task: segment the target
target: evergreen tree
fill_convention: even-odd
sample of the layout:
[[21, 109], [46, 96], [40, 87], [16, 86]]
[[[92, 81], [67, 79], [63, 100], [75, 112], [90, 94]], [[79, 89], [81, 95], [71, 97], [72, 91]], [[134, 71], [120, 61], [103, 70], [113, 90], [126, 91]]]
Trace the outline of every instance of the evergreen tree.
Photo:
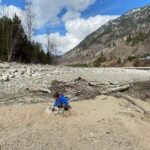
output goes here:
[[35, 43], [28, 40], [27, 35], [26, 35], [20, 20], [17, 16], [16, 14], [13, 18], [14, 19], [10, 19], [6, 17], [4, 17], [0, 18], [0, 60], [5, 61], [13, 61], [27, 63], [38, 63], [51, 64], [52, 60], [52, 55], [51, 57], [50, 53], [45, 53], [42, 48], [42, 47], [39, 43]]

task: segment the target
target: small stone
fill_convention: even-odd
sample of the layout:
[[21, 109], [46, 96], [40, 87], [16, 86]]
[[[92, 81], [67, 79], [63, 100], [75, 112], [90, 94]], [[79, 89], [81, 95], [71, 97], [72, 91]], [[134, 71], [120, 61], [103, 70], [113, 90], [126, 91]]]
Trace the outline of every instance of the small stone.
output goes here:
[[112, 134], [109, 132], [104, 132], [107, 134]]
[[20, 73], [20, 75], [23, 75], [25, 72], [25, 70], [21, 70]]
[[8, 77], [12, 78], [15, 78], [15, 75], [13, 74]]

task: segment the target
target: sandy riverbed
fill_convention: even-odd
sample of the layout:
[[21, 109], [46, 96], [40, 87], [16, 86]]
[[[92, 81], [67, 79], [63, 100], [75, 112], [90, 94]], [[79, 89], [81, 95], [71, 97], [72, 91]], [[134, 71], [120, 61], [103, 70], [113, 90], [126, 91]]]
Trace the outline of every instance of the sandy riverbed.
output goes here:
[[[70, 103], [73, 107], [71, 115], [67, 114], [61, 115], [50, 115], [45, 112], [45, 109], [50, 105], [47, 103], [43, 103], [27, 105], [23, 105], [3, 106], [0, 107], [0, 149], [3, 150], [86, 150], [101, 150], [150, 150], [150, 119], [142, 114], [141, 110], [137, 108], [123, 99], [119, 99], [109, 96], [99, 96], [94, 100], [75, 102]], [[148, 102], [145, 102], [149, 107], [150, 105]]]

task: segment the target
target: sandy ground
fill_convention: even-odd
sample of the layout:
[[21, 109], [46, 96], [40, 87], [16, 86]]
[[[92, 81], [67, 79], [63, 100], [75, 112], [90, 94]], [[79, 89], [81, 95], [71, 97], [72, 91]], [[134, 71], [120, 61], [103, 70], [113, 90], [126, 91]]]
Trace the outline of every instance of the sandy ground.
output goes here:
[[[76, 102], [72, 102], [71, 104], [73, 108], [71, 114], [67, 113], [60, 115], [49, 114], [44, 111], [50, 105], [47, 103], [43, 103], [27, 105], [23, 105], [3, 106], [0, 107], [0, 150], [150, 150], [150, 120], [148, 116], [144, 116], [139, 109], [134, 106], [123, 99], [119, 99], [109, 96], [100, 96], [93, 100]], [[145, 103], [150, 107], [150, 103], [146, 102]]]
[[[119, 99], [109, 96], [99, 96], [94, 100], [71, 102], [73, 108], [71, 114], [67, 113], [60, 115], [49, 114], [44, 111], [49, 107], [49, 95], [37, 95], [27, 92], [27, 88], [44, 88], [49, 89], [52, 82], [56, 80], [69, 82], [81, 77], [89, 82], [95, 81], [100, 83], [117, 82], [120, 84], [124, 84], [135, 83], [135, 81], [145, 81], [150, 80], [150, 70], [142, 70], [119, 68], [74, 68], [59, 66], [51, 66], [14, 64], [12, 63], [5, 67], [0, 65], [0, 150], [94, 150], [150, 150], [150, 117], [144, 115], [140, 109], [134, 106], [124, 99]], [[147, 110], [150, 110], [150, 101], [136, 101]], [[141, 88], [138, 88], [136, 92], [132, 91], [128, 94], [135, 97], [137, 91], [142, 93]], [[148, 97], [149, 90], [144, 86], [147, 92], [144, 96]], [[8, 77], [8, 80], [7, 80], [3, 77]], [[23, 105], [25, 104], [31, 104], [29, 105]]]

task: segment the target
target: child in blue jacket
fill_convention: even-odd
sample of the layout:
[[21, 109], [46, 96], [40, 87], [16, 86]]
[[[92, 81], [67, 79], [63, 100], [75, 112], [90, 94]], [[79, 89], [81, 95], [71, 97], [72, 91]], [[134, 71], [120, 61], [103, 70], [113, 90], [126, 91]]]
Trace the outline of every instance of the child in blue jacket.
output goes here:
[[55, 100], [54, 105], [54, 109], [53, 107], [52, 111], [55, 111], [55, 107], [62, 108], [64, 108], [64, 110], [68, 110], [72, 107], [69, 105], [69, 101], [63, 94], [59, 94], [57, 91], [53, 96], [53, 97]]

